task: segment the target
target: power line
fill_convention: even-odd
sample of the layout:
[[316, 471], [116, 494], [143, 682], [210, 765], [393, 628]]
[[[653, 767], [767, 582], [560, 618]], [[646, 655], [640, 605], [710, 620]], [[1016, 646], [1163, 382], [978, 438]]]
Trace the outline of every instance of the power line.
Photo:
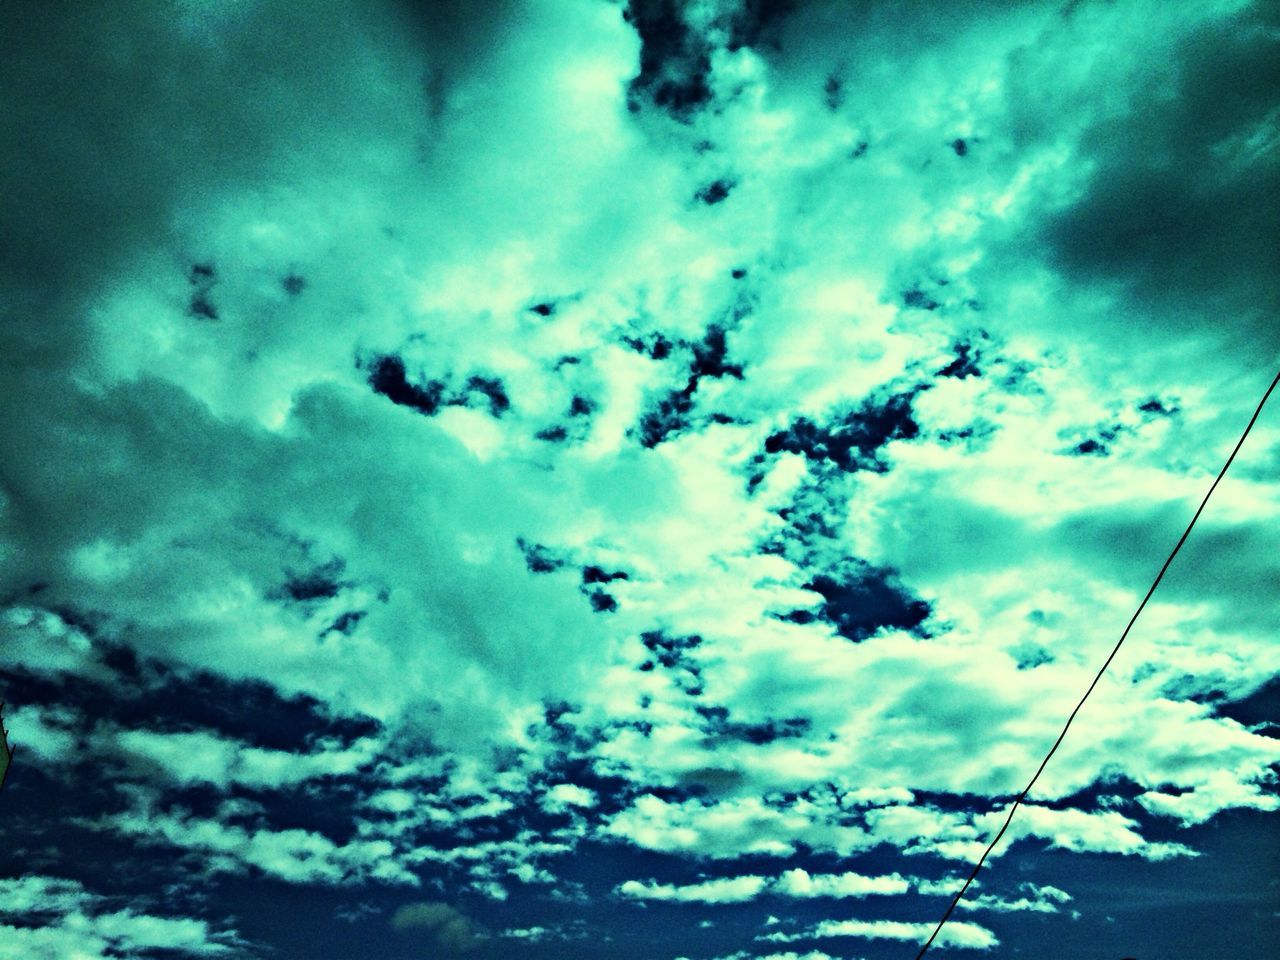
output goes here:
[[961, 888], [956, 894], [939, 922], [916, 956], [916, 960], [921, 960], [944, 926], [985, 862], [1008, 828], [1017, 810], [1036, 782], [1063, 740], [1073, 721], [1119, 651], [1135, 622], [1145, 607], [1206, 506], [1211, 496], [1244, 443], [1272, 392], [1280, 381], [1280, 372], [1277, 372], [1232, 451], [1205, 495], [1194, 515], [1166, 560], [1110, 653], [1065, 723], [1057, 738], [1027, 785], [1014, 799], [1003, 825], [988, 845]]

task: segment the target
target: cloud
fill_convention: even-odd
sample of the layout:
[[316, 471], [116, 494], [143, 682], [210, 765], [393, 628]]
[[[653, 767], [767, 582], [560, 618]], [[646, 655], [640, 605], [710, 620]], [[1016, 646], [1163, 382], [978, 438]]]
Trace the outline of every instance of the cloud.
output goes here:
[[[971, 862], [1060, 729], [1225, 455], [1277, 355], [1270, 221], [1276, 192], [1274, 15], [1258, 4], [894, 5], [370, 2], [339, 25], [322, 4], [172, 2], [14, 15], [0, 39], [0, 88], [14, 104], [0, 158], [0, 403], [0, 628], [11, 729], [38, 785], [104, 765], [93, 802], [128, 801], [75, 818], [110, 842], [176, 854], [210, 874], [381, 890], [440, 881], [491, 899], [585, 895], [565, 854], [647, 857], [599, 883], [630, 899], [703, 903], [929, 893], [905, 871], [866, 877], [830, 864], [853, 854]], [[1279, 435], [1270, 411], [1010, 830], [1013, 843], [1162, 861], [1195, 853], [1182, 831], [1233, 809], [1274, 810], [1275, 739], [1226, 715], [1280, 670], [1273, 602]], [[993, 890], [971, 902], [991, 911], [1048, 911], [1054, 896]], [[258, 711], [264, 701], [312, 704], [295, 726]], [[907, 937], [897, 921], [864, 921], [853, 935]], [[734, 875], [680, 874], [693, 861]]]
[[1138, 796], [1138, 802], [1150, 812], [1180, 820], [1184, 824], [1203, 823], [1221, 810], [1244, 807], [1272, 812], [1280, 805], [1280, 798], [1264, 792], [1263, 784], [1256, 783], [1241, 783], [1239, 779], [1226, 771], [1221, 771], [1209, 776], [1206, 781], [1185, 792], [1173, 794], [1150, 790]]
[[267, 826], [243, 825], [231, 821], [244, 806], [234, 803], [222, 807], [219, 818], [196, 817], [176, 807], [173, 812], [157, 812], [144, 805], [125, 813], [105, 815], [82, 825], [128, 837], [140, 844], [171, 847], [197, 854], [202, 870], [212, 875], [222, 873], [243, 874], [251, 867], [284, 881], [299, 884], [348, 885], [372, 881], [394, 884], [417, 885], [420, 881], [405, 865], [392, 843], [383, 839], [353, 839], [342, 845], [318, 832], [299, 829], [274, 830]]
[[348, 749], [332, 743], [311, 754], [297, 754], [286, 751], [257, 748], [203, 731], [164, 732], [141, 729], [123, 731], [100, 727], [95, 731], [98, 749], [103, 752], [118, 752], [129, 764], [155, 764], [173, 781], [180, 784], [205, 783], [226, 789], [234, 784], [278, 790], [316, 778], [351, 774], [372, 760], [375, 753], [373, 740], [361, 740]]
[[390, 921], [394, 930], [401, 932], [428, 932], [441, 948], [450, 953], [465, 953], [474, 950], [487, 938], [487, 934], [465, 915], [450, 905], [434, 901], [423, 901], [403, 905], [396, 910]]
[[[1157, 861], [1180, 856], [1196, 856], [1195, 851], [1177, 842], [1154, 842], [1146, 840], [1135, 829], [1137, 822], [1114, 811], [1087, 812], [1075, 809], [1058, 810], [1029, 803], [1021, 808], [1010, 829], [1018, 836], [1032, 836], [1047, 839], [1052, 846], [1070, 850], [1134, 854]], [[988, 817], [987, 823], [994, 823], [999, 815]]]
[[643, 848], [667, 852], [695, 852], [701, 856], [730, 859], [747, 854], [787, 856], [794, 852], [796, 843], [804, 841], [816, 849], [833, 849], [844, 854], [867, 845], [867, 833], [856, 827], [839, 827], [826, 822], [825, 811], [810, 802], [802, 801], [780, 809], [751, 797], [708, 804], [694, 800], [673, 804], [647, 793], [627, 809], [614, 816], [603, 828], [607, 835], [623, 838]]
[[28, 705], [10, 710], [7, 715], [8, 727], [14, 735], [14, 742], [22, 744], [25, 754], [28, 750], [34, 758], [55, 768], [59, 764], [76, 758], [81, 748], [81, 741], [73, 728], [76, 715], [67, 709], [49, 708]]
[[[693, 801], [675, 805], [648, 794], [617, 815], [603, 828], [606, 835], [624, 838], [641, 847], [664, 852], [696, 851], [702, 856], [729, 859], [749, 853], [781, 857], [790, 856], [799, 842], [816, 851], [829, 851], [844, 855], [886, 843], [909, 854], [926, 854], [959, 861], [975, 860], [1006, 815], [1004, 806], [982, 814], [945, 810], [923, 805], [892, 805], [867, 809], [857, 820], [842, 814], [839, 807], [820, 798], [804, 798], [787, 805], [766, 806], [750, 799], [709, 804]], [[1143, 837], [1139, 822], [1115, 810], [1057, 809], [1030, 803], [1021, 806], [1005, 841], [993, 855], [1001, 856], [1017, 838], [1039, 838], [1066, 850], [1122, 853], [1153, 860], [1192, 855], [1195, 851], [1177, 842], [1153, 841]], [[898, 877], [860, 878], [855, 874], [810, 877], [808, 886], [799, 872], [781, 877], [780, 891], [834, 896], [846, 883], [851, 891], [863, 883], [894, 885], [907, 882]]]
[[598, 798], [593, 791], [575, 784], [567, 783], [561, 783], [553, 786], [547, 790], [543, 803], [544, 808], [551, 812], [560, 812], [571, 809], [589, 809], [597, 806]]
[[851, 897], [861, 897], [874, 894], [898, 894], [906, 892], [910, 886], [907, 880], [896, 874], [884, 876], [867, 876], [851, 872], [839, 874], [811, 874], [799, 867], [785, 872], [779, 877], [773, 889], [777, 892], [797, 898], [830, 897], [842, 898]]
[[677, 886], [669, 884], [643, 883], [633, 880], [626, 881], [618, 887], [618, 893], [630, 899], [643, 900], [688, 902], [713, 904], [742, 902], [754, 899], [769, 885], [767, 878], [756, 876], [739, 876], [714, 879], [695, 884]]
[[1071, 895], [1062, 890], [1050, 885], [1037, 886], [1033, 884], [1022, 884], [1021, 889], [1031, 896], [1023, 896], [1016, 899], [1009, 899], [989, 894], [969, 895], [959, 901], [957, 905], [960, 909], [968, 911], [979, 910], [988, 910], [996, 912], [1018, 912], [1057, 913], [1061, 905], [1073, 901]]
[[[144, 912], [129, 907], [110, 909], [113, 900], [88, 890], [76, 880], [29, 874], [21, 878], [0, 880], [0, 948], [14, 956], [51, 957], [104, 957], [136, 952], [160, 950], [187, 957], [212, 957], [237, 955], [250, 946], [232, 930], [213, 930], [206, 920]], [[17, 926], [4, 920], [19, 920]]]
[[693, 884], [676, 885], [628, 880], [617, 887], [617, 893], [629, 899], [705, 903], [709, 904], [745, 902], [766, 894], [801, 899], [824, 897], [848, 898], [906, 893], [912, 885], [900, 875], [867, 876], [851, 872], [840, 874], [811, 874], [799, 867], [772, 878], [757, 876], [722, 877]]
[[[800, 940], [828, 937], [845, 937], [869, 939], [884, 939], [922, 942], [933, 932], [934, 924], [884, 920], [849, 920], [837, 921], [827, 920], [816, 925], [810, 932], [791, 934], [777, 933], [760, 936], [758, 940], [774, 942], [792, 942]], [[992, 932], [981, 926], [967, 921], [953, 921], [944, 926], [934, 943], [941, 947], [947, 946], [985, 950], [998, 946], [1000, 942]]]
[[[1255, 201], [1280, 190], [1280, 166], [1273, 150], [1264, 145], [1274, 122], [1274, 99], [1268, 92], [1276, 81], [1274, 17], [1260, 5], [1222, 4], [1192, 30], [1161, 41], [1165, 54], [1138, 67], [1128, 85], [1130, 101], [1095, 116], [1079, 138], [1092, 170], [1078, 198], [1045, 220], [1040, 234], [1055, 265], [1075, 279], [1116, 283], [1136, 302], [1159, 303], [1164, 309], [1150, 311], [1167, 325], [1186, 321], [1188, 300], [1240, 312], [1238, 335], [1221, 328], [1216, 335], [1264, 337], [1275, 347], [1274, 327], [1262, 318], [1275, 304], [1251, 282], [1258, 271], [1275, 267], [1275, 253], [1258, 244], [1257, 218], [1265, 208]], [[1085, 14], [1078, 27], [1097, 16]]]
[[[1015, 736], [998, 764], [983, 754], [978, 731], [1006, 731], [1035, 703], [1064, 698], [1076, 675], [1015, 667], [1060, 652], [1026, 637], [1009, 606], [1026, 585], [1004, 575], [1016, 557], [1042, 556], [1038, 579], [1057, 584], [1058, 635], [1090, 638], [1065, 658], [1082, 661], [1103, 639], [1083, 610], [1119, 616], [1129, 598], [1107, 592], [1123, 564], [1106, 562], [1117, 539], [1154, 551], [1196, 478], [1164, 468], [1173, 429], [1140, 422], [1137, 397], [1111, 446], [1127, 456], [1098, 484], [1096, 458], [1066, 462], [1060, 432], [1112, 426], [1103, 376], [1040, 332], [983, 337], [981, 374], [927, 378], [955, 361], [944, 356], [979, 320], [954, 291], [974, 282], [957, 270], [935, 283], [928, 263], [899, 270], [868, 244], [844, 269], [823, 242], [798, 234], [795, 261], [781, 266], [720, 237], [774, 236], [738, 196], [775, 181], [777, 196], [812, 205], [820, 236], [838, 211], [801, 182], [826, 166], [849, 121], [798, 104], [801, 66], [741, 44], [708, 62], [752, 91], [699, 121], [734, 150], [741, 182], [714, 210], [739, 226], [727, 233], [676, 203], [676, 185], [716, 182], [625, 123], [627, 70], [639, 62], [644, 95], [656, 97], [655, 26], [640, 12], [633, 30], [581, 5], [488, 49], [483, 81], [468, 59], [428, 49], [451, 66], [437, 115], [409, 113], [434, 130], [429, 167], [466, 197], [466, 184], [499, 183], [504, 202], [459, 212], [428, 190], [418, 204], [331, 206], [333, 177], [364, 184], [378, 164], [412, 181], [403, 141], [384, 132], [332, 169], [300, 160], [284, 174], [289, 191], [256, 195], [272, 212], [260, 223], [237, 191], [190, 193], [191, 214], [164, 255], [137, 253], [135, 280], [93, 293], [96, 357], [84, 376], [23, 416], [46, 438], [37, 457], [15, 460], [23, 514], [20, 554], [35, 564], [13, 590], [52, 578], [53, 593], [10, 611], [15, 641], [34, 665], [62, 648], [38, 641], [52, 629], [79, 643], [56, 663], [91, 671], [99, 645], [129, 624], [131, 643], [156, 656], [236, 676], [251, 676], [410, 727], [468, 753], [511, 738], [508, 719], [547, 700], [573, 700], [602, 721], [633, 709], [592, 667], [601, 643], [616, 656], [658, 620], [676, 636], [698, 636], [708, 707], [730, 710], [720, 730], [678, 709], [650, 736], [615, 727], [601, 753], [624, 760], [636, 783], [690, 780], [791, 789], [852, 768], [851, 781], [993, 792], [1031, 762], [1040, 732]], [[895, 163], [926, 148], [925, 133], [886, 106], [877, 123], [896, 117], [860, 162], [883, 192], [858, 190], [852, 200], [869, 220], [904, 223], [916, 206], [953, 218], [891, 245], [902, 260], [981, 242], [983, 223], [966, 221], [951, 172], [921, 187], [892, 180]], [[1012, 189], [1020, 173], [983, 151], [971, 128], [999, 121], [1003, 95], [985, 95], [961, 30], [937, 51], [964, 67], [955, 134], [975, 143], [961, 158], [984, 197]], [[601, 132], [591, 153], [542, 106], [525, 119], [504, 95], [529, 83], [532, 38], [560, 36], [574, 25], [592, 39], [562, 71], [539, 77], [522, 102], [573, 92]], [[633, 157], [627, 214], [606, 243], [595, 219], [578, 233], [551, 216], [546, 249], [527, 247], [529, 223], [561, 203], [578, 210], [622, 157]], [[326, 49], [358, 42], [382, 52], [369, 65], [378, 110], [408, 110], [406, 78], [420, 55], [380, 42], [386, 11], [374, 11], [358, 36], [303, 35]], [[515, 546], [523, 540], [634, 571], [610, 587], [607, 619], [568, 589], [568, 570], [532, 574]], [[525, 174], [502, 157], [499, 120], [554, 139], [546, 148], [581, 173], [549, 194], [519, 190]], [[268, 5], [242, 20], [161, 28], [251, 62], [258, 31], [288, 33], [294, 14]], [[696, 374], [687, 421], [645, 457], [629, 438], [654, 397], [684, 390]], [[443, 385], [433, 417], [391, 402], [371, 381], [392, 357], [406, 390]], [[591, 427], [582, 443], [550, 452], [537, 433], [591, 393]], [[865, 641], [879, 632], [928, 630], [926, 612], [954, 628], [912, 648], [896, 640], [853, 655], [826, 632]], [[301, 59], [286, 59], [270, 111], [227, 119], [274, 138]], [[685, 24], [681, 50], [715, 47], [743, 28], [731, 14]], [[881, 677], [892, 665], [916, 684], [889, 685], [855, 718], [844, 677]], [[1024, 45], [1044, 24], [1029, 13], [992, 34], [1023, 70]], [[880, 756], [864, 736], [874, 717], [922, 749]], [[57, 617], [69, 599], [104, 612], [96, 639]], [[1157, 484], [1179, 501], [1154, 512], [1116, 494]], [[822, 15], [806, 8], [777, 29], [816, 44]], [[460, 229], [457, 249], [416, 245], [440, 216]], [[308, 89], [345, 118], [354, 95], [311, 79]], [[217, 332], [185, 314], [197, 294], [218, 308]], [[732, 141], [741, 126], [768, 119], [774, 139]], [[972, 657], [980, 633], [1016, 660]], [[647, 238], [660, 223], [675, 223], [660, 258]], [[906, 75], [900, 99], [934, 82], [926, 71]], [[989, 410], [986, 442], [967, 414], [978, 402]], [[1079, 783], [1097, 777], [1100, 753], [1074, 767]], [[379, 218], [396, 220], [400, 242], [373, 227]], [[647, 695], [677, 698], [653, 673]], [[763, 475], [754, 496], [741, 485], [746, 470]], [[247, 655], [245, 623], [264, 639]], [[1261, 561], [1243, 561], [1255, 581], [1266, 579]], [[541, 483], [549, 468], [562, 480], [557, 492]], [[269, 335], [247, 317], [274, 316]], [[757, 552], [776, 533], [781, 553]], [[1104, 29], [1082, 14], [1074, 30]], [[947, 483], [958, 468], [973, 482]]]

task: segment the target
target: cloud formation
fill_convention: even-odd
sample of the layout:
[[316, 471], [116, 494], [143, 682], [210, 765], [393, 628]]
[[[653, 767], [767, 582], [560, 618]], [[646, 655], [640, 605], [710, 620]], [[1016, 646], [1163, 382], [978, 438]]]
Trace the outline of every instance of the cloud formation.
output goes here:
[[188, 957], [213, 957], [234, 956], [250, 946], [232, 930], [214, 930], [205, 920], [146, 912], [127, 906], [114, 910], [109, 899], [90, 891], [74, 880], [32, 874], [20, 879], [0, 880], [0, 936], [6, 949], [15, 951], [13, 955], [60, 957], [103, 957], [163, 951]]
[[445, 903], [433, 901], [422, 901], [404, 905], [397, 909], [391, 919], [391, 927], [400, 932], [423, 931], [429, 933], [438, 947], [448, 953], [465, 953], [474, 950], [485, 935], [476, 928], [471, 920], [454, 908]]
[[[1097, 669], [1227, 453], [1280, 357], [1271, 231], [1278, 196], [1276, 11], [1250, 1], [970, 4], [608, 0], [479, 4], [377, 0], [336, 17], [332, 3], [170, 1], [0, 13], [0, 309], [0, 677], [19, 760], [4, 794], [26, 839], [4, 861], [12, 892], [42, 904], [40, 925], [3, 928], [16, 949], [118, 951], [240, 949], [213, 921], [134, 904], [144, 884], [206, 890], [253, 940], [272, 928], [249, 889], [305, 889], [321, 915], [377, 916], [389, 957], [429, 944], [486, 957], [526, 942], [624, 956], [614, 933], [634, 920], [651, 955], [748, 956], [762, 903], [785, 916], [761, 942], [918, 940], [951, 879], [978, 855]], [[1280, 426], [1269, 410], [995, 856], [991, 882], [969, 903], [990, 927], [953, 921], [951, 945], [982, 949], [1045, 938], [1046, 925], [1111, 908], [1081, 877], [1089, 870], [1197, 870], [1219, 825], [1276, 810], [1274, 523], [1280, 515]], [[123, 864], [117, 903], [65, 863], [75, 843], [92, 864]], [[717, 904], [718, 927], [661, 927], [682, 904]], [[1067, 874], [1023, 874], [1032, 853]], [[65, 809], [63, 838], [38, 810]]]

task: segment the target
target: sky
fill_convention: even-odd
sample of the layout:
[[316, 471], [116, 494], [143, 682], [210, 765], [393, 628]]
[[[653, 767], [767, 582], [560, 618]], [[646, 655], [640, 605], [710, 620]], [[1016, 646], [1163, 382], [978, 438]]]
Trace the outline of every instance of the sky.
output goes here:
[[[0, 800], [0, 958], [249, 958], [253, 960], [884, 960], [914, 956], [1116, 640], [1280, 367], [1280, 6], [1231, 0], [940, 3], [807, 0], [367, 0], [159, 0], [69, 4], [17, 0], [0, 7], [0, 687], [14, 757]], [[1177, 560], [930, 956], [1257, 960], [1280, 952], [1280, 644], [1280, 410], [1266, 409]]]

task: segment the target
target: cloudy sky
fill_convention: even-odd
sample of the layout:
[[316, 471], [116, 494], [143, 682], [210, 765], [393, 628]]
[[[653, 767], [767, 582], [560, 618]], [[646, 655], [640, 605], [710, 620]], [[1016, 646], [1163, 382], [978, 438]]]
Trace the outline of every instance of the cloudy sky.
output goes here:
[[[1029, 2], [199, 0], [60, 4], [18, 0], [0, 8], [0, 686], [16, 756], [0, 801], [0, 956], [50, 958], [845, 960], [912, 957], [1132, 613], [1280, 364], [1280, 7], [1237, 0]], [[1280, 410], [1266, 410], [1195, 532], [935, 951], [944, 957], [1260, 958], [1280, 950], [1276, 763], [1280, 761]]]

